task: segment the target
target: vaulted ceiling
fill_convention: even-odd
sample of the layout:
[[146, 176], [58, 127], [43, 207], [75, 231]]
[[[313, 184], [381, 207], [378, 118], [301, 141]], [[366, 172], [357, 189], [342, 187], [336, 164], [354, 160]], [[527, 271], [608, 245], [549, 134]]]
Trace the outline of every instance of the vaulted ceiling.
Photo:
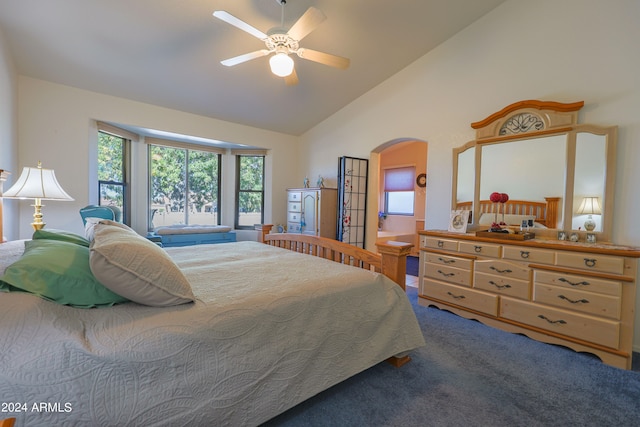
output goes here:
[[214, 10], [224, 10], [264, 32], [281, 25], [282, 9], [278, 0], [0, 0], [0, 26], [19, 74], [79, 88], [292, 135], [301, 134], [425, 54], [506, 0], [288, 0], [284, 8], [284, 27], [289, 28], [311, 5], [321, 10], [328, 18], [301, 42], [304, 47], [350, 58], [350, 68], [342, 70], [294, 57], [299, 85], [289, 86], [269, 71], [268, 58], [263, 57], [231, 67], [222, 66], [221, 60], [265, 48], [260, 40], [212, 16]]

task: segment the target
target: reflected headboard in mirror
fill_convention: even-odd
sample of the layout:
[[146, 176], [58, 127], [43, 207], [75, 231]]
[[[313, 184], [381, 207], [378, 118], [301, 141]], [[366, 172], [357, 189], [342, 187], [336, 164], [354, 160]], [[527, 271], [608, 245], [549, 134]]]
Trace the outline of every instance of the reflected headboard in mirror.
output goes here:
[[[554, 226], [557, 222], [557, 216], [560, 197], [546, 197], [544, 202], [521, 200], [508, 200], [505, 204], [492, 202], [489, 200], [479, 200], [479, 222], [483, 225], [488, 225], [486, 221], [480, 221], [481, 218], [489, 216], [499, 223], [504, 221], [506, 225], [520, 225], [520, 221], [515, 220], [521, 217], [531, 217], [536, 224], [549, 228], [555, 228]], [[472, 210], [473, 205], [471, 201], [465, 202], [458, 202], [454, 209], [458, 210]], [[505, 214], [509, 219], [505, 220]]]
[[[587, 219], [595, 221], [595, 228], [587, 231], [598, 234], [598, 241], [609, 241], [613, 217], [614, 173], [617, 126], [605, 127], [578, 123], [578, 115], [585, 102], [564, 103], [533, 100], [515, 102], [481, 121], [470, 124], [476, 131], [476, 139], [453, 151], [453, 174], [452, 209], [468, 209], [472, 211], [471, 226], [478, 225], [483, 213], [492, 213], [498, 206], [489, 201], [490, 194], [496, 192], [508, 194], [510, 199], [504, 206], [507, 214], [534, 215], [537, 222], [548, 229], [537, 233], [542, 237], [555, 237], [557, 230], [586, 232]], [[590, 213], [580, 208], [585, 198], [597, 200], [600, 210]]]

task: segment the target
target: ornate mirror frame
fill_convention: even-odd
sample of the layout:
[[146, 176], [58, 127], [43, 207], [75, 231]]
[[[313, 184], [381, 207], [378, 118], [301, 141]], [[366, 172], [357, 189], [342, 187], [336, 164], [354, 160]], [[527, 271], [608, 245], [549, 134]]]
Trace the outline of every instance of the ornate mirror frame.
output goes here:
[[[470, 124], [476, 131], [476, 139], [453, 150], [452, 209], [468, 209], [472, 212], [470, 221], [472, 228], [478, 226], [478, 220], [483, 213], [494, 212], [485, 190], [481, 195], [483, 173], [483, 152], [498, 156], [500, 152], [511, 152], [518, 144], [504, 145], [517, 142], [534, 148], [535, 154], [517, 160], [526, 162], [527, 157], [532, 159], [524, 170], [536, 169], [535, 174], [516, 177], [534, 183], [546, 174], [547, 163], [554, 161], [563, 165], [565, 171], [560, 171], [562, 184], [558, 184], [558, 194], [551, 194], [547, 197], [536, 197], [537, 202], [519, 194], [511, 194], [510, 207], [512, 213], [525, 213], [521, 209], [530, 209], [547, 228], [536, 229], [536, 237], [555, 239], [560, 231], [577, 233], [581, 241], [585, 241], [588, 233], [595, 236], [598, 241], [610, 241], [612, 232], [617, 130], [617, 126], [605, 127], [578, 123], [578, 113], [585, 102], [563, 103], [533, 100], [527, 100], [514, 103], [480, 121]], [[588, 231], [577, 224], [585, 224], [583, 211], [578, 209], [582, 199], [592, 194], [585, 194], [584, 181], [597, 180], [596, 191], [601, 210], [601, 215], [596, 230]], [[549, 156], [541, 161], [534, 159], [544, 156], [546, 143], [552, 140], [559, 140], [561, 154], [553, 158]], [[500, 161], [509, 162], [515, 160], [511, 154]], [[495, 167], [486, 169], [495, 171]]]

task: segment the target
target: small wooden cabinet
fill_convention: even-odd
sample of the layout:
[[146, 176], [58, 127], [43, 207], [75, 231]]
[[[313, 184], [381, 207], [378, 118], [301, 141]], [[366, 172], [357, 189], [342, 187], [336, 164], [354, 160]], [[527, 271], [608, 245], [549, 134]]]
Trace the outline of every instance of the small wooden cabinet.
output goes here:
[[295, 188], [287, 190], [287, 231], [291, 233], [296, 233], [312, 235], [336, 239], [337, 233], [337, 189], [331, 188]]
[[634, 322], [635, 295], [640, 249], [603, 244], [570, 243], [547, 240], [515, 241], [483, 238], [472, 235], [426, 230], [420, 232], [420, 277], [419, 304], [426, 306], [432, 305], [504, 330], [524, 334], [539, 341], [563, 345], [578, 351], [595, 354], [608, 364], [626, 369], [631, 369]]

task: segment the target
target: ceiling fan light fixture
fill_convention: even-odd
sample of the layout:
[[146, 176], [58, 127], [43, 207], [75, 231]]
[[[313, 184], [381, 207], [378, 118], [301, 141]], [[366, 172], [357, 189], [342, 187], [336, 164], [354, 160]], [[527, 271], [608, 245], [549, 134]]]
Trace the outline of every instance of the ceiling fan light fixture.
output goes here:
[[294, 62], [292, 58], [290, 58], [288, 54], [280, 52], [272, 56], [269, 60], [271, 70], [274, 75], [281, 77], [285, 77], [290, 75], [293, 71], [294, 66]]

